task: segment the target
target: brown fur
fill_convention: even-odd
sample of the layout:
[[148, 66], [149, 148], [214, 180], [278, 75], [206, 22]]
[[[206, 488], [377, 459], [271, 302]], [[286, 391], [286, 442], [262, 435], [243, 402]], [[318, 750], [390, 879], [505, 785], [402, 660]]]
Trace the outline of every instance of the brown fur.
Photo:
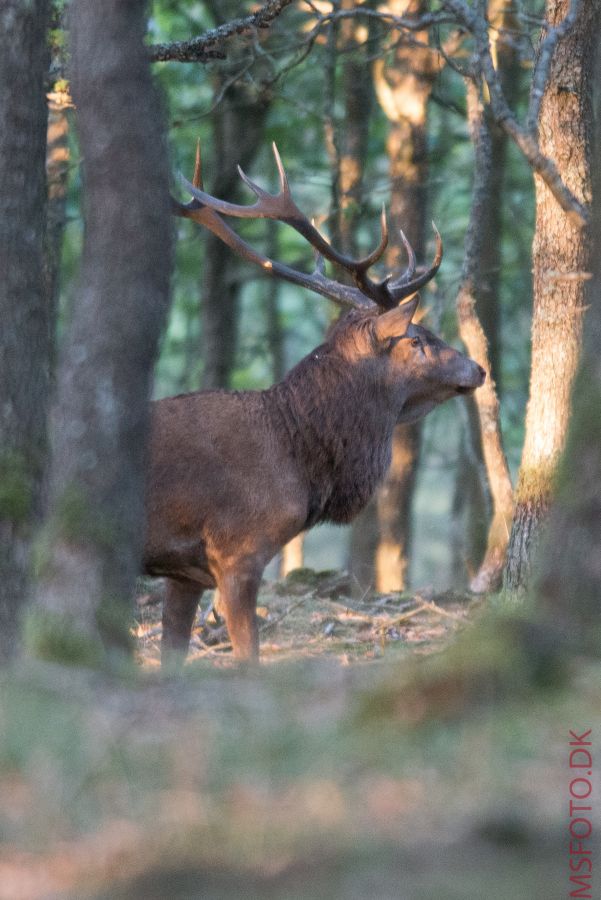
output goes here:
[[401, 307], [378, 316], [375, 312], [351, 312], [339, 322], [325, 342], [302, 360], [280, 383], [262, 392], [206, 391], [161, 400], [154, 405], [150, 469], [147, 488], [147, 528], [144, 564], [146, 573], [168, 577], [168, 587], [163, 616], [163, 659], [185, 657], [198, 601], [204, 588], [218, 586], [235, 657], [252, 658], [259, 654], [255, 616], [256, 596], [264, 567], [289, 539], [319, 522], [348, 523], [364, 507], [390, 464], [392, 430], [399, 421], [415, 421], [447, 398], [476, 389], [485, 377], [479, 366], [420, 326], [410, 324], [411, 313]]

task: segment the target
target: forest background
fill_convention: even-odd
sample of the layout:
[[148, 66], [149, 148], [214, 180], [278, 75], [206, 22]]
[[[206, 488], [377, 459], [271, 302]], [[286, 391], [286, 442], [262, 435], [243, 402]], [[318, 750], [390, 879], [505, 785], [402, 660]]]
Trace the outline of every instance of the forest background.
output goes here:
[[[82, 878], [92, 867], [91, 895], [189, 895], [208, 882], [214, 895], [235, 896], [249, 883], [257, 895], [362, 895], [397, 896], [400, 871], [406, 896], [478, 897], [492, 876], [498, 895], [550, 896], [570, 874], [564, 822], [570, 783], [565, 763], [569, 730], [587, 731], [599, 695], [599, 397], [598, 211], [594, 209], [599, 2], [519, 2], [269, 3], [154, 3], [146, 19], [142, 3], [95, 13], [90, 3], [38, 3], [2, 18], [9, 47], [1, 81], [3, 190], [2, 385], [2, 523], [1, 642], [5, 658], [18, 658], [2, 675], [3, 896], [43, 896], [48, 887], [82, 897]], [[477, 400], [444, 405], [418, 427], [398, 429], [391, 475], [371, 507], [350, 530], [317, 531], [306, 541], [304, 564], [316, 569], [349, 569], [348, 580], [334, 578], [334, 611], [300, 621], [294, 648], [318, 639], [317, 667], [281, 668], [277, 676], [223, 671], [210, 650], [189, 683], [148, 681], [127, 686], [103, 667], [64, 668], [66, 660], [90, 664], [88, 637], [119, 649], [130, 610], [124, 600], [115, 621], [103, 619], [106, 590], [128, 599], [137, 564], [146, 398], [205, 387], [263, 388], [319, 342], [337, 312], [322, 300], [251, 272], [216, 240], [188, 223], [169, 224], [163, 116], [172, 171], [189, 175], [200, 136], [206, 184], [216, 196], [247, 203], [235, 165], [275, 190], [270, 144], [277, 142], [298, 203], [343, 250], [355, 253], [372, 247], [381, 203], [389, 206], [393, 234], [402, 226], [422, 263], [431, 258], [431, 218], [446, 242], [443, 267], [422, 300], [430, 327], [475, 356], [492, 374]], [[295, 233], [268, 222], [240, 223], [240, 233], [269, 256], [301, 266], [311, 261]], [[305, 572], [299, 583], [267, 593], [267, 623], [293, 619], [294, 591], [316, 600], [322, 582]], [[100, 415], [84, 435], [74, 425], [109, 368], [117, 374], [109, 426]], [[46, 413], [55, 406], [53, 466], [48, 467]], [[342, 630], [350, 612], [369, 622], [359, 638]], [[438, 654], [451, 635], [432, 628], [432, 616], [453, 621], [451, 648]], [[171, 309], [167, 320], [170, 232], [175, 232]], [[425, 848], [452, 848], [429, 870]], [[95, 526], [118, 507], [112, 537]], [[298, 543], [282, 562], [286, 571], [301, 562]], [[385, 264], [399, 265], [401, 242], [393, 241]], [[476, 860], [468, 874], [456, 867], [466, 849]], [[157, 815], [164, 833], [154, 839], [144, 822]], [[110, 446], [111, 467], [89, 466], [90, 454], [106, 458]], [[414, 838], [409, 834], [417, 808], [426, 810]], [[139, 610], [136, 634], [153, 638]], [[148, 86], [149, 55], [161, 97]], [[354, 658], [373, 664], [340, 675]], [[76, 497], [65, 489], [74, 478], [85, 487]], [[134, 42], [145, 32], [146, 56]], [[423, 627], [412, 633], [407, 612]], [[316, 868], [308, 865], [323, 839]], [[26, 656], [19, 651], [24, 619]]]

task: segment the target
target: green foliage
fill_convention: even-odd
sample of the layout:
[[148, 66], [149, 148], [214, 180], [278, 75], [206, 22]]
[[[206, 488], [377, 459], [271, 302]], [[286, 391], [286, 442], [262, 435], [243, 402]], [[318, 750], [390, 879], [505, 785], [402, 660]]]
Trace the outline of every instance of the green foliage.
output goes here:
[[[190, 178], [197, 137], [202, 140], [204, 177], [210, 191], [221, 161], [214, 156], [214, 112], [222, 98], [215, 85], [232, 80], [251, 89], [268, 84], [272, 97], [265, 127], [264, 145], [248, 174], [270, 190], [277, 186], [270, 144], [275, 139], [283, 157], [298, 205], [325, 230], [332, 205], [331, 170], [325, 124], [331, 113], [334, 130], [342, 123], [340, 60], [334, 79], [338, 93], [331, 108], [328, 99], [328, 44], [318, 39], [303, 59], [302, 48], [309, 12], [291, 6], [260, 39], [261, 51], [246, 37], [228, 47], [228, 60], [203, 64], [157, 63], [153, 69], [169, 108], [169, 139], [175, 196], [186, 199], [174, 176], [180, 171]], [[445, 258], [436, 282], [424, 291], [423, 303], [432, 309], [434, 324], [447, 339], [456, 340], [455, 296], [460, 279], [471, 192], [473, 157], [465, 120], [465, 86], [459, 74], [444, 65], [438, 75], [429, 109], [428, 152], [430, 167], [427, 189], [432, 215], [445, 239]], [[512, 469], [517, 469], [523, 438], [523, 421], [528, 389], [533, 211], [532, 175], [518, 151], [509, 144], [506, 173], [501, 284], [501, 412], [505, 447]], [[156, 372], [154, 397], [197, 389], [203, 382], [201, 288], [206, 240], [198, 225], [176, 218], [176, 257], [173, 279], [173, 305]], [[232, 271], [242, 279], [236, 358], [230, 382], [235, 389], [263, 388], [273, 382], [274, 366], [266, 299], [270, 286], [255, 269], [232, 259]], [[288, 284], [279, 284], [276, 297], [285, 368], [289, 368], [321, 340], [337, 309], [321, 298]], [[371, 249], [377, 240], [379, 208], [391, 196], [385, 145], [389, 124], [376, 102], [371, 125], [359, 237], [361, 251]], [[147, 37], [151, 43], [187, 39], [215, 26], [212, 4], [154, 0]], [[81, 248], [80, 186], [77, 145], [72, 137], [71, 154], [75, 163], [70, 181], [67, 236], [63, 250], [61, 324], [68, 319]], [[277, 227], [277, 258], [309, 272], [313, 266], [312, 252], [293, 230], [283, 225]], [[234, 220], [229, 224], [260, 251], [269, 254], [269, 238], [265, 223]], [[365, 50], [375, 57], [387, 32], [384, 27], [372, 33]], [[529, 72], [524, 68], [516, 113], [521, 117], [527, 100]], [[252, 6], [244, 3], [234, 13], [243, 16]], [[220, 15], [227, 20], [232, 6], [222, 7]], [[428, 505], [430, 498], [418, 499], [418, 506]]]

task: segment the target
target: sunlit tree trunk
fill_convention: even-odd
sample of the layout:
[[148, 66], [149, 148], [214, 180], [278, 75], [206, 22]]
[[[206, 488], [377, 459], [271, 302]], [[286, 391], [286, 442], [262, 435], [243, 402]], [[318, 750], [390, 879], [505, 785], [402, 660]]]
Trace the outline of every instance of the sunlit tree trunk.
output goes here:
[[[540, 608], [567, 637], [575, 642], [579, 650], [587, 649], [598, 655], [601, 651], [601, 355], [599, 351], [601, 344], [601, 169], [596, 165], [593, 170], [594, 183], [592, 233], [593, 280], [588, 285], [587, 300], [590, 305], [584, 319], [584, 343], [581, 361], [573, 392], [573, 410], [566, 449], [559, 470], [557, 496], [550, 514], [548, 534], [537, 568], [536, 594]], [[595, 104], [597, 125], [596, 147], [601, 150], [601, 62], [598, 58], [595, 85]], [[599, 40], [596, 52], [601, 49]]]
[[45, 245], [44, 270], [46, 290], [49, 307], [48, 311], [50, 334], [50, 344], [52, 361], [51, 370], [53, 375], [56, 352], [54, 335], [56, 326], [60, 285], [60, 270], [62, 249], [66, 222], [66, 210], [69, 166], [69, 146], [68, 142], [69, 126], [67, 112], [71, 102], [68, 95], [54, 92], [49, 96], [48, 107], [48, 126], [46, 162], [48, 189], [47, 222]]
[[[385, 261], [389, 270], [398, 270], [404, 263], [398, 233], [401, 227], [411, 242], [419, 259], [423, 259], [425, 246], [427, 161], [427, 109], [435, 72], [433, 55], [427, 46], [402, 43], [396, 48], [392, 64], [387, 66], [381, 58], [374, 65], [374, 85], [379, 102], [389, 122], [386, 146], [391, 187], [390, 209], [391, 243]], [[373, 500], [353, 525], [351, 543], [351, 572], [362, 590], [372, 585], [379, 591], [401, 590], [406, 586], [411, 542], [411, 510], [419, 455], [421, 428], [419, 424], [398, 427], [395, 433], [391, 466], [386, 479]], [[419, 15], [423, 8], [422, 0], [397, 0], [389, 6], [396, 15]], [[415, 40], [427, 45], [428, 35], [424, 32], [415, 34]]]
[[76, 0], [71, 5], [71, 50], [73, 95], [77, 108], [77, 126], [83, 162], [85, 232], [82, 263], [72, 317], [68, 325], [57, 378], [57, 408], [54, 421], [49, 517], [41, 544], [38, 604], [29, 617], [27, 636], [29, 648], [39, 655], [85, 661], [96, 660], [128, 646], [129, 604], [141, 559], [145, 463], [153, 366], [168, 305], [171, 234], [168, 168], [160, 100], [153, 88], [144, 44], [146, 4], [140, 0], [124, 3], [113, 0], [100, 4]]
[[[563, 450], [569, 419], [572, 385], [579, 357], [586, 284], [591, 263], [590, 240], [586, 228], [577, 224], [563, 211], [537, 175], [536, 180], [536, 228], [533, 246], [534, 300], [532, 331], [532, 365], [525, 439], [517, 489], [515, 513], [505, 574], [506, 589], [516, 594], [528, 586], [533, 555], [539, 542], [552, 494], [559, 456]], [[589, 203], [591, 192], [591, 143], [592, 113], [590, 96], [593, 41], [599, 21], [599, 2], [581, 3], [575, 25], [556, 47], [540, 112], [539, 125], [541, 151], [554, 159], [564, 181], [582, 203]], [[547, 19], [551, 27], [562, 21], [570, 5], [568, 0], [547, 0]]]
[[43, 0], [34, 0], [28, 3], [6, 0], [0, 7], [0, 314], [0, 662], [16, 652], [20, 620], [28, 590], [29, 559], [33, 527], [40, 513], [42, 480], [46, 456], [47, 401], [49, 388], [50, 320], [43, 273], [43, 251], [46, 211], [45, 155], [47, 116], [44, 83], [47, 71], [46, 30], [49, 5]]

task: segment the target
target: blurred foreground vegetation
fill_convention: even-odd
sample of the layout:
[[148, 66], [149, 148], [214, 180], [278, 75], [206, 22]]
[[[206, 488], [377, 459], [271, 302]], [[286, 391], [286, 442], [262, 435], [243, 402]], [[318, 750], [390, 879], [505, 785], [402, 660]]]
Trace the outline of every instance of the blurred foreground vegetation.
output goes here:
[[[256, 898], [386, 898], [454, 900], [561, 897], [567, 881], [568, 732], [593, 726], [601, 703], [601, 665], [576, 658], [560, 664], [556, 646], [526, 616], [441, 601], [438, 616], [403, 617], [415, 597], [371, 597], [372, 624], [387, 616], [402, 621], [377, 636], [344, 629], [345, 596], [319, 596], [319, 581], [267, 587], [261, 599], [276, 621], [264, 644], [267, 663], [258, 670], [237, 670], [223, 653], [188, 663], [183, 677], [161, 676], [150, 664], [115, 676], [30, 661], [0, 675], [0, 898], [12, 898]], [[142, 659], [150, 663], [152, 655], [141, 641]], [[431, 627], [441, 620], [451, 624], [442, 632]]]

